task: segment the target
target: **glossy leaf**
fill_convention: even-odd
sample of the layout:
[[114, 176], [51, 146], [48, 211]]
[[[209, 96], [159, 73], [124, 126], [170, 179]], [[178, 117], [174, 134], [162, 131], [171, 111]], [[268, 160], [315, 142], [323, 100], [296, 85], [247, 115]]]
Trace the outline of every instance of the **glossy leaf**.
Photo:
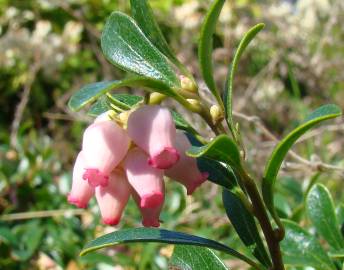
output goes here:
[[260, 23], [251, 28], [244, 36], [240, 42], [240, 43], [234, 55], [233, 61], [232, 61], [230, 69], [229, 67], [228, 77], [226, 82], [225, 97], [226, 113], [227, 121], [230, 127], [234, 127], [232, 116], [232, 103], [233, 103], [232, 99], [234, 80], [234, 76], [238, 67], [240, 59], [243, 53], [249, 44], [258, 33], [263, 29], [265, 25], [261, 23]]
[[206, 145], [198, 147], [193, 145], [187, 152], [188, 155], [192, 157], [207, 157], [207, 158], [223, 162], [235, 167], [240, 166], [240, 153], [235, 143], [226, 135], [219, 135], [218, 137], [214, 138], [211, 142]]
[[218, 242], [208, 239], [200, 237], [179, 232], [153, 228], [132, 228], [113, 232], [102, 236], [90, 242], [85, 246], [80, 255], [84, 255], [92, 251], [125, 243], [152, 242], [187, 245], [196, 246], [207, 247], [216, 250], [224, 252], [242, 260], [252, 265], [257, 266], [254, 262], [245, 256], [233, 249]]
[[297, 224], [293, 222], [285, 220], [283, 223], [285, 227], [286, 231], [285, 238], [281, 243], [281, 247], [283, 256], [284, 263], [287, 265], [296, 266], [303, 266], [312, 267], [318, 270], [334, 270], [336, 269], [327, 254], [322, 247], [318, 242], [316, 238], [303, 229]]
[[122, 87], [128, 85], [130, 85], [130, 79], [129, 81], [125, 80], [121, 80], [117, 81], [106, 81], [98, 82], [90, 84], [84, 86], [71, 97], [68, 104], [69, 108], [74, 111], [78, 111], [79, 110], [86, 105], [93, 102], [94, 101], [99, 97], [111, 90]]
[[141, 75], [145, 77], [163, 82], [171, 87], [179, 86], [179, 81], [174, 71], [167, 61], [163, 54], [153, 45], [138, 26], [134, 20], [125, 14], [118, 12], [113, 12], [107, 20], [101, 38], [101, 47], [106, 58], [113, 64], [126, 71]]
[[201, 72], [205, 82], [211, 92], [216, 98], [219, 103], [222, 104], [222, 100], [220, 96], [219, 90], [217, 89], [213, 74], [212, 54], [213, 50], [213, 35], [215, 31], [217, 22], [221, 11], [226, 0], [215, 0], [211, 6], [204, 20], [201, 30], [200, 38], [198, 48], [198, 56], [200, 67]]
[[154, 17], [153, 11], [149, 4], [147, 0], [130, 0], [131, 12], [132, 16], [145, 35], [157, 49], [158, 49], [173, 62], [176, 63], [178, 62], [175, 55], [170, 48], [159, 27]]
[[235, 175], [233, 171], [230, 167], [220, 163], [215, 160], [209, 159], [205, 157], [199, 157], [201, 158], [197, 158], [197, 163], [198, 167], [201, 172], [207, 172], [209, 173], [208, 180], [216, 184], [226, 188], [231, 189], [237, 186], [238, 186], [237, 180]]
[[106, 96], [102, 96], [92, 105], [87, 113], [89, 116], [96, 117], [101, 114], [111, 109], [112, 109], [108, 100]]
[[207, 248], [191, 246], [178, 245], [174, 249], [173, 254], [169, 263], [169, 269], [174, 270], [172, 269], [185, 270], [201, 269], [208, 270], [226, 270], [228, 269], [224, 264], [214, 253], [214, 252]]
[[262, 186], [263, 198], [269, 210], [276, 221], [278, 221], [278, 217], [276, 212], [274, 208], [274, 204], [273, 193], [277, 175], [284, 159], [290, 149], [293, 145], [303, 134], [316, 125], [321, 122], [325, 120], [331, 119], [337, 117], [341, 115], [341, 109], [335, 105], [329, 104], [331, 105], [325, 105], [320, 107], [314, 111], [306, 118], [302, 124], [291, 132], [281, 141], [277, 145], [274, 149], [270, 157], [265, 169]]
[[[208, 180], [216, 184], [231, 190], [232, 189], [238, 186], [238, 181], [231, 167], [225, 164], [212, 159], [207, 158], [203, 156], [197, 158], [197, 163], [198, 167], [201, 172], [209, 172]], [[193, 134], [187, 133], [186, 134], [192, 146], [199, 147], [205, 145], [197, 140]]]
[[338, 250], [344, 247], [344, 239], [340, 233], [338, 224], [331, 195], [330, 194], [326, 187], [320, 184], [316, 184], [309, 192], [306, 200], [306, 207], [308, 215], [316, 229], [316, 230], [333, 248]]
[[108, 96], [109, 100], [115, 105], [125, 110], [129, 110], [134, 106], [143, 101], [143, 97], [135, 95], [125, 94], [112, 94]]
[[223, 189], [222, 197], [225, 210], [228, 217], [240, 238], [244, 244], [250, 251], [261, 263], [267, 267], [271, 266], [270, 260], [258, 231], [258, 229], [254, 219], [253, 214], [249, 212], [243, 204], [241, 200], [232, 192], [226, 189]]
[[175, 111], [171, 111], [172, 115], [173, 118], [177, 129], [183, 130], [190, 133], [194, 135], [198, 133], [179, 113]]

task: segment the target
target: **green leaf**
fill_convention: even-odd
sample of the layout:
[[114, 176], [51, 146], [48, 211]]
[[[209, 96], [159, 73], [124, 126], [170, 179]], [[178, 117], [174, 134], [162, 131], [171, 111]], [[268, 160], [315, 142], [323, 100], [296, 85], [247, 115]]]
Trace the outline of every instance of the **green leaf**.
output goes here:
[[104, 55], [111, 63], [124, 70], [130, 72], [155, 80], [161, 81], [171, 87], [178, 87], [180, 83], [174, 71], [164, 56], [148, 39], [137, 25], [134, 20], [125, 14], [118, 12], [113, 12], [107, 20], [101, 38], [101, 45]]
[[267, 267], [271, 266], [270, 260], [263, 243], [258, 231], [253, 215], [246, 208], [243, 204], [241, 200], [232, 192], [226, 189], [223, 189], [222, 198], [226, 213], [233, 226], [244, 244], [250, 251], [261, 263]]
[[265, 25], [262, 23], [260, 23], [251, 28], [244, 36], [240, 42], [240, 43], [234, 55], [234, 57], [228, 72], [228, 77], [226, 82], [225, 93], [225, 97], [226, 113], [227, 121], [230, 127], [234, 127], [232, 115], [232, 105], [233, 101], [232, 100], [234, 80], [234, 76], [238, 67], [240, 59], [243, 53], [249, 44], [259, 32], [263, 29]]
[[[208, 180], [216, 184], [231, 190], [232, 189], [238, 186], [238, 182], [236, 176], [233, 171], [231, 167], [225, 164], [212, 159], [207, 158], [203, 156], [197, 158], [197, 165], [200, 171], [209, 173]], [[195, 138], [194, 134], [186, 133], [187, 136], [192, 146], [200, 147], [204, 145]]]
[[110, 103], [112, 103], [121, 109], [126, 110], [130, 110], [131, 108], [132, 107], [136, 105], [143, 100], [143, 97], [135, 95], [125, 94], [108, 94], [107, 96], [103, 96], [99, 98], [95, 104], [91, 106], [90, 110], [88, 111], [88, 115], [95, 117], [109, 110], [113, 109], [110, 105]]
[[114, 246], [120, 244], [127, 243], [148, 242], [152, 242], [187, 245], [196, 246], [207, 247], [216, 250], [224, 252], [242, 260], [245, 261], [251, 265], [256, 266], [256, 264], [248, 258], [235, 250], [220, 243], [212, 240], [200, 237], [179, 232], [153, 228], [132, 228], [113, 232], [102, 236], [88, 243], [81, 252], [81, 256], [98, 249]]
[[171, 111], [172, 115], [173, 118], [177, 129], [183, 130], [190, 133], [194, 135], [198, 134], [196, 130], [182, 117], [179, 113], [175, 111]]
[[277, 145], [274, 149], [270, 157], [265, 169], [262, 185], [263, 198], [270, 212], [276, 221], [279, 222], [278, 216], [274, 208], [274, 202], [273, 195], [274, 187], [279, 170], [284, 159], [290, 149], [297, 140], [307, 131], [319, 123], [323, 121], [337, 117], [341, 115], [341, 109], [335, 105], [329, 104], [320, 107], [311, 113], [300, 126], [295, 129], [291, 132], [281, 141]]
[[285, 238], [281, 243], [281, 247], [283, 256], [284, 263], [287, 265], [296, 266], [305, 266], [312, 267], [318, 270], [332, 270], [336, 269], [327, 254], [322, 247], [318, 242], [316, 238], [303, 229], [297, 224], [288, 220], [284, 220], [283, 223], [285, 227], [286, 231]]
[[240, 153], [235, 143], [226, 135], [219, 135], [218, 137], [214, 138], [211, 142], [206, 145], [198, 147], [193, 145], [187, 152], [189, 156], [198, 158], [199, 157], [204, 157], [226, 163], [235, 168], [240, 166]]
[[216, 25], [221, 11], [226, 0], [215, 0], [211, 6], [205, 18], [201, 29], [200, 38], [198, 45], [198, 57], [200, 65], [200, 69], [205, 82], [211, 92], [216, 98], [219, 104], [223, 104], [219, 91], [216, 86], [216, 84], [213, 75], [212, 52], [213, 52], [213, 35], [216, 29]]
[[343, 224], [344, 222], [344, 203], [340, 203], [336, 208], [336, 213], [337, 219], [339, 223], [339, 224]]
[[145, 86], [150, 88], [157, 89], [157, 91], [164, 92], [164, 90], [158, 90], [161, 89], [161, 84], [158, 82], [144, 78], [140, 77], [130, 77], [125, 79], [112, 81], [106, 81], [98, 82], [90, 84], [83, 86], [80, 90], [73, 94], [69, 101], [68, 105], [71, 110], [76, 111], [93, 102], [98, 98], [103, 95], [112, 90], [127, 86]]
[[5, 227], [0, 227], [0, 243], [2, 242], [9, 245], [15, 245], [18, 240], [17, 240], [15, 236], [11, 231], [9, 228]]
[[89, 116], [96, 117], [105, 112], [112, 109], [106, 96], [102, 96], [92, 105], [87, 113]]
[[118, 81], [106, 81], [98, 82], [90, 84], [83, 86], [80, 90], [73, 94], [69, 101], [68, 105], [71, 110], [76, 111], [80, 110], [81, 108], [94, 101], [99, 97], [111, 90], [128, 85], [129, 81], [125, 80], [120, 80]]
[[108, 96], [109, 100], [112, 101], [113, 104], [120, 108], [124, 110], [129, 110], [134, 106], [143, 101], [143, 97], [135, 95], [125, 94], [111, 94], [109, 95]]
[[315, 227], [317, 232], [335, 249], [338, 250], [344, 247], [344, 239], [341, 235], [339, 230], [339, 226], [336, 217], [333, 203], [332, 198], [329, 192], [326, 187], [320, 184], [315, 184], [308, 194], [306, 201], [306, 207], [308, 215], [310, 219]]
[[197, 158], [197, 163], [198, 167], [201, 172], [207, 172], [209, 173], [208, 180], [216, 184], [226, 188], [231, 189], [238, 185], [236, 177], [232, 169], [228, 166], [226, 166], [220, 163], [215, 160], [209, 159], [205, 157], [199, 157], [201, 158]]
[[206, 248], [199, 247], [178, 245], [174, 249], [172, 257], [169, 263], [169, 269], [188, 270], [204, 269], [204, 270], [208, 269], [215, 270], [228, 270], [224, 264], [214, 253], [214, 252]]
[[131, 12], [132, 16], [145, 35], [155, 47], [167, 57], [174, 63], [178, 65], [177, 63], [179, 62], [166, 41], [154, 17], [153, 11], [149, 4], [147, 0], [130, 0], [131, 8]]
[[344, 259], [344, 249], [339, 249], [341, 250], [333, 251], [328, 252], [329, 257], [333, 259]]

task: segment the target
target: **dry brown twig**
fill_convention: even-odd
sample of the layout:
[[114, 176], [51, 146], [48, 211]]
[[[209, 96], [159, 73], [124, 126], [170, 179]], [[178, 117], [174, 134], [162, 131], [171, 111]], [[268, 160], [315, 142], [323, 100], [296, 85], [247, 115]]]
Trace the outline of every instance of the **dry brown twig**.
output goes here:
[[39, 54], [36, 53], [34, 57], [34, 61], [29, 70], [28, 71], [27, 79], [24, 85], [19, 104], [17, 106], [15, 112], [13, 121], [11, 126], [10, 141], [10, 146], [13, 148], [17, 148], [18, 146], [17, 136], [21, 121], [26, 107], [28, 103], [32, 86], [32, 85], [39, 70], [41, 66]]

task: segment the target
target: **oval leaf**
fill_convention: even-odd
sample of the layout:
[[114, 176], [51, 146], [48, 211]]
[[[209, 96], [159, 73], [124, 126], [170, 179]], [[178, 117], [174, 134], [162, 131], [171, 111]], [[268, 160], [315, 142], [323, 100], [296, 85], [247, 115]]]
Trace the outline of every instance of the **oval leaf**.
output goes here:
[[174, 97], [178, 95], [171, 90], [160, 82], [142, 77], [135, 76], [120, 80], [98, 82], [86, 85], [80, 89], [80, 90], [73, 94], [69, 101], [68, 105], [71, 110], [75, 111], [79, 110], [88, 104], [93, 102], [99, 97], [103, 95], [112, 90], [117, 89], [123, 87], [133, 87], [135, 86], [146, 87], [150, 89], [154, 89], [157, 93], [158, 92]]
[[111, 90], [128, 85], [129, 81], [127, 80], [119, 80], [117, 81], [106, 81], [98, 82], [86, 85], [80, 89], [80, 90], [73, 94], [68, 103], [69, 108], [74, 111], [77, 111], [88, 104], [93, 102], [94, 101], [99, 97]]
[[[198, 167], [201, 172], [207, 172], [209, 175], [208, 180], [216, 184], [231, 190], [232, 189], [238, 186], [238, 182], [236, 176], [233, 171], [231, 167], [225, 164], [212, 159], [209, 159], [204, 156], [196, 158]], [[187, 136], [192, 146], [199, 147], [204, 145], [196, 139], [192, 134], [186, 133]]]
[[286, 265], [297, 266], [305, 266], [312, 267], [318, 270], [335, 270], [335, 267], [326, 253], [316, 239], [316, 238], [303, 229], [297, 224], [293, 222], [285, 220], [283, 223], [285, 227], [286, 231], [285, 238], [281, 243], [281, 247], [283, 255], [283, 259]]
[[208, 180], [215, 184], [219, 185], [228, 189], [231, 189], [237, 186], [238, 186], [237, 180], [232, 169], [228, 166], [226, 166], [214, 160], [209, 159], [205, 157], [199, 157], [201, 158], [197, 158], [197, 163], [198, 167], [201, 172], [207, 172], [209, 173]]
[[164, 82], [166, 84], [172, 87], [175, 86], [179, 86], [179, 81], [177, 78], [175, 73], [165, 58], [160, 52], [148, 39], [137, 25], [134, 20], [125, 14], [118, 12], [113, 12], [108, 19], [105, 25], [101, 38], [101, 47], [106, 58], [113, 64], [126, 71], [141, 75], [145, 77]]
[[223, 189], [222, 197], [225, 210], [228, 217], [240, 238], [244, 244], [250, 251], [261, 263], [267, 267], [271, 266], [270, 260], [258, 231], [255, 221], [252, 214], [248, 211], [239, 198], [233, 193], [227, 189]]
[[133, 17], [138, 25], [146, 36], [155, 46], [158, 49], [174, 63], [179, 63], [175, 55], [172, 51], [165, 39], [156, 21], [152, 10], [147, 0], [130, 0], [131, 10], [132, 17]]
[[220, 94], [216, 86], [213, 74], [212, 54], [213, 50], [213, 35], [215, 31], [217, 22], [221, 11], [226, 0], [215, 0], [209, 9], [208, 13], [207, 13], [202, 26], [201, 30], [199, 43], [198, 48], [198, 57], [200, 65], [200, 69], [205, 82], [211, 92], [216, 98], [219, 104], [223, 104]]
[[251, 265], [256, 266], [256, 264], [248, 258], [235, 250], [220, 243], [212, 240], [200, 237], [179, 232], [153, 228], [132, 228], [113, 232], [102, 236], [88, 243], [81, 252], [81, 256], [98, 249], [109, 247], [124, 243], [151, 242], [188, 245], [206, 247], [216, 250], [224, 252], [242, 260], [245, 261]]
[[228, 270], [224, 264], [214, 253], [214, 252], [207, 248], [188, 246], [179, 245], [174, 248], [172, 257], [169, 263], [169, 269], [174, 270], [172, 269], [181, 270], [205, 269], [218, 270]]
[[226, 82], [225, 91], [225, 105], [226, 118], [229, 126], [234, 129], [234, 125], [232, 115], [232, 102], [233, 104], [232, 98], [234, 81], [234, 77], [236, 70], [237, 70], [240, 59], [243, 53], [249, 44], [258, 33], [263, 29], [265, 25], [262, 23], [260, 23], [251, 28], [244, 36], [240, 42], [240, 43], [234, 55], [234, 57], [228, 72], [228, 77]]
[[188, 155], [192, 157], [206, 157], [210, 159], [216, 160], [230, 165], [231, 166], [236, 167], [240, 166], [241, 161], [240, 160], [240, 153], [235, 143], [226, 135], [219, 135], [218, 137], [214, 138], [211, 142], [206, 145], [198, 147], [193, 145], [187, 152]]
[[333, 203], [332, 198], [329, 192], [325, 186], [317, 184], [310, 190], [306, 199], [306, 207], [308, 215], [311, 220], [317, 231], [334, 249], [338, 250], [344, 247], [344, 239], [340, 233], [338, 223], [336, 217]]
[[102, 96], [92, 105], [87, 113], [88, 115], [92, 117], [96, 117], [105, 112], [112, 109], [112, 107], [111, 107], [107, 97], [106, 96]]
[[274, 208], [274, 203], [273, 192], [276, 179], [278, 173], [282, 163], [285, 157], [290, 149], [297, 140], [307, 131], [313, 127], [317, 124], [325, 120], [331, 119], [337, 117], [341, 115], [341, 109], [335, 105], [329, 104], [320, 107], [308, 116], [302, 124], [291, 132], [281, 141], [278, 144], [274, 149], [270, 157], [265, 170], [262, 185], [263, 198], [270, 212], [276, 221], [279, 223], [279, 219], [277, 214]]

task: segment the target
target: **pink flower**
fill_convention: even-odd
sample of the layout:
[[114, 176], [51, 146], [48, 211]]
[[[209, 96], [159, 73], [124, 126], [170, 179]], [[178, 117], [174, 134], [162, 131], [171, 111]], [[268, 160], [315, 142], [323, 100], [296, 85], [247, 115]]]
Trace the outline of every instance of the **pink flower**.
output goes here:
[[176, 133], [176, 129], [171, 114], [168, 109], [157, 105], [153, 106], [147, 106], [140, 107], [140, 108], [130, 114], [128, 121], [128, 134], [135, 143], [138, 146], [146, 152], [149, 156], [148, 162], [152, 167], [160, 169], [165, 169], [169, 168], [178, 161], [179, 157], [178, 151], [174, 148], [174, 144]]
[[128, 180], [131, 185], [138, 195], [140, 199], [140, 203], [139, 204], [141, 208], [154, 208], [163, 204], [164, 196], [163, 171], [152, 167], [148, 165], [147, 160], [147, 155], [143, 151], [138, 148], [134, 148], [128, 152], [127, 156], [124, 162], [124, 166]]
[[68, 202], [75, 205], [80, 208], [86, 208], [89, 201], [93, 195], [94, 193], [94, 188], [89, 185], [88, 182], [83, 180], [83, 175], [84, 171], [85, 163], [83, 152], [80, 152], [77, 157], [73, 170], [73, 176], [72, 187], [71, 191], [68, 195]]
[[142, 225], [145, 227], [159, 227], [160, 225], [160, 221], [159, 219], [160, 215], [163, 205], [163, 203], [155, 207], [151, 208], [144, 208], [140, 207], [140, 198], [138, 194], [137, 194], [135, 190], [132, 190], [132, 195], [141, 213], [142, 217]]
[[129, 147], [130, 140], [125, 131], [114, 122], [104, 120], [92, 124], [85, 130], [83, 138], [83, 144], [82, 146], [84, 154], [86, 166], [86, 170], [82, 177], [88, 181], [90, 185], [95, 187], [99, 185], [105, 187], [108, 183], [110, 173], [122, 160], [127, 152]]
[[180, 154], [180, 160], [171, 168], [165, 171], [165, 175], [181, 183], [186, 187], [188, 195], [192, 194], [196, 188], [206, 181], [209, 175], [207, 172], [200, 172], [198, 168], [196, 159], [188, 156], [184, 153], [191, 147], [191, 145], [186, 135], [182, 132], [178, 130], [176, 137], [176, 147]]
[[117, 225], [121, 218], [122, 213], [128, 201], [130, 194], [131, 188], [127, 180], [123, 171], [116, 169], [110, 174], [108, 186], [104, 187], [100, 186], [95, 189], [96, 197], [101, 213], [102, 219], [104, 224], [113, 225]]

